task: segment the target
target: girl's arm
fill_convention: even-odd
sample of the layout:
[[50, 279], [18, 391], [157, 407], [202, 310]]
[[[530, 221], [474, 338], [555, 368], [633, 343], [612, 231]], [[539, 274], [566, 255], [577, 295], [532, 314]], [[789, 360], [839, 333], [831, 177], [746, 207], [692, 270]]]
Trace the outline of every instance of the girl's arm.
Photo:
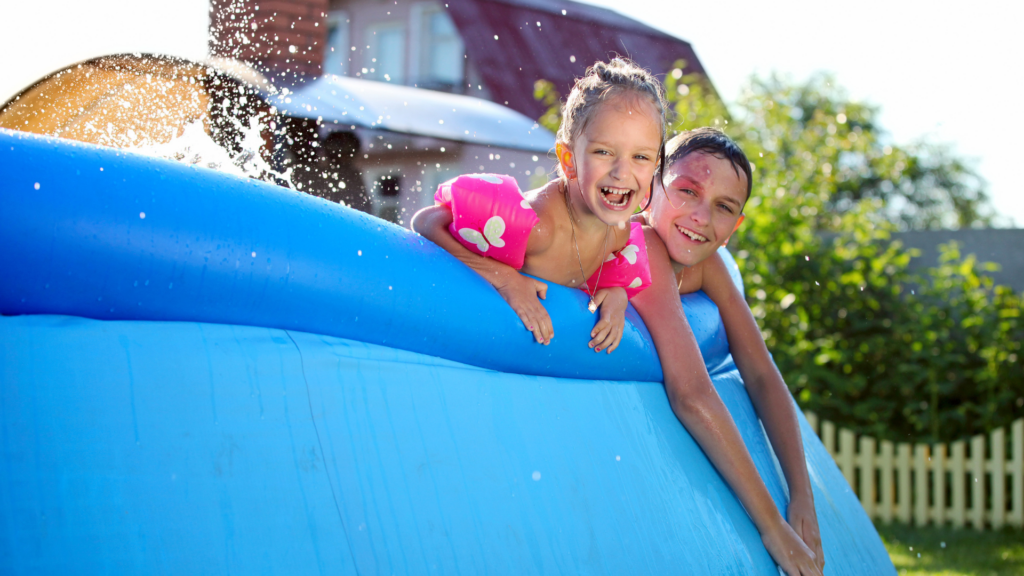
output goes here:
[[523, 275], [510, 266], [492, 259], [474, 253], [463, 246], [450, 234], [448, 227], [452, 221], [452, 212], [447, 206], [435, 205], [421, 210], [413, 216], [411, 228], [449, 252], [492, 284], [516, 313], [527, 329], [531, 331], [538, 343], [548, 344], [554, 335], [550, 317], [539, 300], [546, 298], [547, 284]]
[[742, 294], [733, 282], [721, 257], [717, 253], [704, 261], [702, 290], [718, 305], [732, 354], [755, 409], [762, 422], [783, 470], [789, 488], [790, 502], [787, 515], [790, 523], [817, 556], [819, 568], [824, 566], [824, 558], [798, 420], [790, 392], [769, 354], [757, 324]]
[[730, 414], [714, 389], [682, 307], [673, 270], [665, 246], [653, 229], [644, 228], [653, 285], [632, 299], [632, 303], [643, 319], [654, 341], [662, 364], [666, 391], [673, 411], [737, 495], [761, 534], [763, 542], [773, 558], [790, 576], [820, 574], [813, 553], [780, 515], [751, 458]]
[[592, 331], [589, 346], [597, 352], [604, 350], [609, 354], [615, 350], [621, 341], [624, 328], [624, 317], [627, 306], [629, 300], [625, 289], [621, 287], [611, 287], [597, 290], [594, 296], [594, 303], [600, 307], [600, 317]]

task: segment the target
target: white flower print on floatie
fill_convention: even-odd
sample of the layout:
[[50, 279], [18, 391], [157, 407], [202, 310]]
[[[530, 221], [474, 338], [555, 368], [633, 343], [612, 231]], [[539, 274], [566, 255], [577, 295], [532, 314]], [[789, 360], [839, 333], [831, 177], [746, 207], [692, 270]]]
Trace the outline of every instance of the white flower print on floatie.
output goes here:
[[455, 178], [441, 185], [435, 195], [435, 201], [439, 204], [449, 206], [452, 212], [452, 221], [448, 229], [456, 239], [471, 251], [489, 257], [518, 269], [523, 266], [529, 234], [539, 220], [512, 176], [489, 174], [467, 174]]

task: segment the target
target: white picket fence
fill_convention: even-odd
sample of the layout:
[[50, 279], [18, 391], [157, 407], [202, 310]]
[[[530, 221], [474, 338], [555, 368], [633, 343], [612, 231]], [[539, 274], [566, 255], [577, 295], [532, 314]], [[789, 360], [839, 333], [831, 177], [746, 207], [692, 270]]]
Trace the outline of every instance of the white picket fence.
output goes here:
[[977, 530], [998, 529], [1006, 525], [1024, 528], [1024, 418], [1013, 421], [1008, 439], [1004, 428], [971, 438], [970, 442], [958, 441], [951, 444], [921, 444], [881, 442], [870, 436], [858, 436], [850, 430], [837, 428], [831, 421], [819, 421], [815, 414], [807, 412], [805, 416], [855, 492], [869, 517], [889, 523], [895, 520], [920, 526], [949, 524], [957, 528], [970, 524]]

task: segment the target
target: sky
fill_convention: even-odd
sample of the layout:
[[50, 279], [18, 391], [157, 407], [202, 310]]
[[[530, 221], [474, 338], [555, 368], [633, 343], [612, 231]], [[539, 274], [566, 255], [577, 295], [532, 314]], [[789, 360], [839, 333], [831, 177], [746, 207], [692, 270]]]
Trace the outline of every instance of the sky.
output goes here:
[[[1019, 23], [1024, 21], [1024, 4], [1002, 1], [950, 2], [946, 0], [862, 0], [858, 3], [787, 0], [775, 2], [736, 0], [729, 2], [587, 0], [592, 4], [609, 8], [690, 42], [713, 83], [726, 101], [735, 99], [751, 74], [783, 73], [799, 81], [818, 71], [830, 71], [852, 97], [881, 107], [881, 122], [897, 145], [922, 139], [951, 144], [958, 155], [970, 159], [987, 182], [996, 212], [1024, 227], [1024, 188], [1017, 173], [1024, 147], [1019, 143], [1024, 131], [1024, 75], [1018, 71], [1024, 52], [1024, 34], [1019, 33]], [[0, 102], [50, 72], [91, 57], [118, 52], [164, 53], [200, 60], [207, 56], [208, 0], [101, 0], [83, 1], [53, 0], [43, 3], [16, 2], [6, 7], [0, 50]]]

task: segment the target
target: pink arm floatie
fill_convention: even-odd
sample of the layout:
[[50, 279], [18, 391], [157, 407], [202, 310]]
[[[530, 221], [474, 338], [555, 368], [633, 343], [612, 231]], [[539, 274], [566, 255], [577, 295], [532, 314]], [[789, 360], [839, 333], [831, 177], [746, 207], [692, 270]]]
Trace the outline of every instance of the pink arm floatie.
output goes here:
[[600, 269], [588, 280], [587, 285], [592, 287], [600, 277], [600, 281], [594, 290], [610, 287], [621, 287], [625, 288], [628, 298], [632, 298], [651, 284], [651, 279], [645, 240], [641, 224], [632, 222], [629, 239], [625, 247], [618, 252], [610, 254]]
[[474, 253], [493, 258], [518, 270], [523, 266], [528, 239], [532, 229], [539, 220], [534, 211], [523, 197], [514, 178], [506, 175], [482, 174], [460, 175], [440, 185], [435, 195], [435, 202], [450, 207], [453, 218], [449, 231], [457, 240]]

